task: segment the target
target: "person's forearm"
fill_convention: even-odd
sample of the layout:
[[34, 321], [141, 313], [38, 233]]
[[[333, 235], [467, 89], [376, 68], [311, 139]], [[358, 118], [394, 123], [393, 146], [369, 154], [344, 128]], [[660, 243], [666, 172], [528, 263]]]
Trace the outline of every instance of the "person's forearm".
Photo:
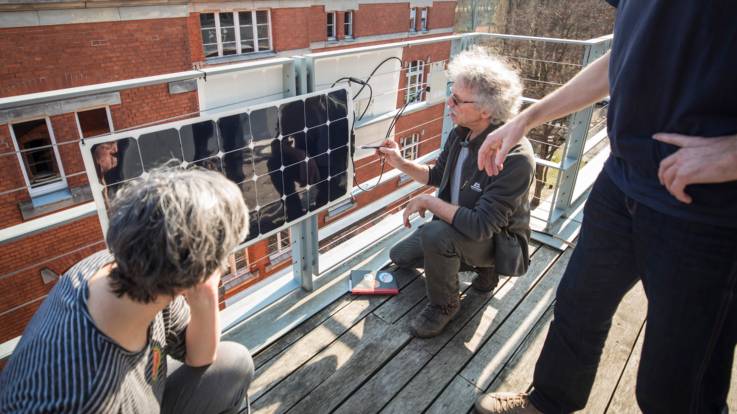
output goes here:
[[194, 306], [190, 305], [190, 321], [187, 327], [186, 336], [186, 364], [194, 367], [207, 365], [213, 362], [216, 356], [217, 348], [219, 344], [220, 332], [219, 310], [216, 296], [206, 301], [201, 301]]
[[428, 184], [429, 178], [429, 166], [422, 164], [417, 163], [409, 160], [404, 159], [395, 167], [405, 174], [409, 176], [414, 180], [422, 184]]
[[429, 211], [435, 216], [438, 217], [447, 223], [452, 224], [456, 212], [459, 208], [458, 206], [444, 201], [437, 197], [431, 196], [427, 196], [424, 200], [424, 207]]
[[533, 128], [542, 124], [562, 117], [591, 105], [608, 96], [609, 92], [608, 70], [610, 52], [606, 54], [583, 69], [574, 77], [558, 89], [520, 113], [517, 117], [523, 121], [528, 131]]

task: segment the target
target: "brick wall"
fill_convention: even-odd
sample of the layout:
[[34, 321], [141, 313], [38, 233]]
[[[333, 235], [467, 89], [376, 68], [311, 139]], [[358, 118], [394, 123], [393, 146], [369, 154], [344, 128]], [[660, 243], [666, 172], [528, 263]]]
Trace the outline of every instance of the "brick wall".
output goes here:
[[284, 8], [272, 9], [271, 13], [272, 33], [272, 40], [273, 46], [276, 51], [280, 51], [307, 48], [309, 47], [311, 30], [314, 29], [316, 35], [318, 29], [312, 27], [313, 19], [317, 17], [312, 15], [312, 10], [322, 10], [322, 7], [313, 7], [309, 8]]
[[[60, 275], [78, 261], [92, 253], [104, 248], [103, 238], [97, 215], [92, 215], [46, 231], [0, 245], [3, 253], [0, 257], [0, 328], [0, 344], [20, 334], [40, 302], [35, 300], [47, 294], [54, 284], [44, 284], [40, 275], [40, 269], [47, 267]], [[65, 253], [76, 251], [72, 254]]]
[[355, 11], [354, 18], [354, 29], [355, 37], [368, 36], [404, 32], [409, 32], [409, 3], [385, 3], [383, 4], [361, 4], [358, 10]]
[[429, 8], [428, 13], [428, 29], [433, 30], [433, 29], [453, 27], [454, 25], [456, 2], [434, 2], [432, 7]]
[[186, 70], [191, 68], [191, 55], [189, 45], [188, 18], [172, 18], [132, 21], [59, 25], [0, 29], [0, 48], [3, 52], [3, 63], [0, 67], [0, 96], [9, 96], [44, 91]]

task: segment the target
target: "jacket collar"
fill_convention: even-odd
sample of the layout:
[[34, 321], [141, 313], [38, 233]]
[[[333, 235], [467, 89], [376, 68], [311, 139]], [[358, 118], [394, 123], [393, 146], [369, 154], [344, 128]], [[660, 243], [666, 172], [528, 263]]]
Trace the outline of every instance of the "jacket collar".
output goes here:
[[[484, 137], [502, 125], [490, 123], [489, 126], [480, 133], [479, 136], [473, 137], [473, 139], [469, 141], [468, 147], [470, 151], [476, 153], [485, 139]], [[459, 138], [459, 144], [464, 141], [470, 130], [469, 128], [464, 127], [460, 126], [456, 126], [456, 133]]]

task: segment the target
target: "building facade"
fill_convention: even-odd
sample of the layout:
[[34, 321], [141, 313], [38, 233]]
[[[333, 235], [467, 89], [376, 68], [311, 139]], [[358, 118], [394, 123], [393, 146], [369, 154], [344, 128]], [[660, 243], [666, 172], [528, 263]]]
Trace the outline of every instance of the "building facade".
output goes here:
[[[42, 2], [0, 3], [0, 47], [4, 59], [0, 71], [0, 99], [214, 67], [260, 59], [298, 56], [310, 53], [452, 34], [456, 2], [447, 0], [397, 1], [309, 1], [305, 0], [281, 1], [84, 1], [58, 0]], [[0, 346], [12, 344], [55, 283], [56, 279], [77, 261], [105, 246], [78, 143], [82, 139], [194, 116], [205, 110], [201, 92], [194, 83], [156, 84], [40, 103], [27, 100], [23, 105], [0, 108]], [[230, 275], [223, 278], [223, 301], [290, 264], [290, 232], [284, 231], [233, 254]], [[450, 52], [450, 41], [406, 48], [402, 54], [403, 65], [398, 80], [397, 106], [425, 100], [425, 87], [431, 64], [444, 64]], [[439, 147], [444, 104], [438, 102], [407, 114], [397, 122], [394, 135], [408, 158], [417, 158]], [[401, 176], [320, 215], [317, 222], [322, 226], [408, 183]], [[379, 162], [371, 155], [355, 161], [355, 181], [361, 184], [379, 175]], [[387, 208], [400, 208], [401, 201]]]

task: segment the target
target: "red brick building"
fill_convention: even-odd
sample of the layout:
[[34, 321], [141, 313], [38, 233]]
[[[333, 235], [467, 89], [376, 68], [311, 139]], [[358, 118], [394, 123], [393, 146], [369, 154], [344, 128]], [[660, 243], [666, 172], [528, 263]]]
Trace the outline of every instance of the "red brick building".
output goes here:
[[[0, 4], [0, 48], [3, 52], [0, 70], [0, 100], [11, 97], [192, 70], [198, 68], [280, 56], [290, 57], [308, 53], [450, 34], [454, 23], [456, 1], [360, 1], [289, 1], [252, 1], [77, 1], [55, 1]], [[42, 103], [27, 101], [20, 106], [0, 109], [0, 344], [8, 345], [17, 337], [59, 276], [75, 262], [105, 246], [79, 148], [80, 139], [198, 114], [202, 106], [196, 86], [179, 88], [164, 83]], [[289, 264], [288, 233], [258, 243], [235, 255], [232, 261], [235, 271], [224, 288], [226, 298]], [[395, 130], [407, 156], [414, 158], [438, 148], [442, 126], [443, 104], [438, 103], [413, 112], [400, 119]], [[450, 50], [450, 41], [406, 48], [402, 56], [405, 65], [398, 84], [397, 107], [402, 106], [407, 98], [406, 91], [418, 92], [427, 76], [429, 63], [446, 61]], [[370, 192], [360, 194], [344, 212], [319, 215], [320, 226], [405, 184], [399, 177]], [[379, 164], [373, 156], [356, 162], [356, 178], [359, 183], [377, 176]]]

